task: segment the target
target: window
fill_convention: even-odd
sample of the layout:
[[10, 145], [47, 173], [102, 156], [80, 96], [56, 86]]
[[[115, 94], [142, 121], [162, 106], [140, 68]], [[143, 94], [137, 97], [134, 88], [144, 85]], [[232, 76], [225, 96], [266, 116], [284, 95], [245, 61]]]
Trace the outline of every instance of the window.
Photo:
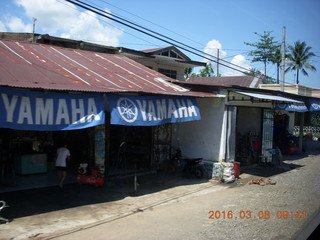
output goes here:
[[177, 71], [174, 70], [164, 69], [159, 68], [158, 71], [159, 72], [167, 76], [168, 77], [175, 79], [177, 78]]
[[171, 50], [167, 51], [165, 51], [160, 53], [160, 55], [169, 57], [179, 59], [183, 59], [180, 55], [175, 52]]

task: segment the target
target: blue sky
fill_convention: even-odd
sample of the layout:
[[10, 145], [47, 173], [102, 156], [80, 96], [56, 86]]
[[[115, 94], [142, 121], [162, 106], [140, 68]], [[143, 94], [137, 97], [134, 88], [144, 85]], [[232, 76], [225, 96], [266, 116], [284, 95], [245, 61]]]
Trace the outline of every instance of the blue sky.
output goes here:
[[[140, 0], [94, 0], [85, 2], [93, 3], [106, 10], [198, 49], [216, 55], [218, 47], [221, 58], [246, 68], [254, 68], [263, 71], [262, 64], [250, 62], [251, 58], [248, 53], [252, 48], [244, 44], [244, 42], [257, 42], [258, 38], [253, 32], [257, 32], [261, 34], [265, 31], [274, 31], [270, 34], [280, 43], [282, 36], [282, 27], [286, 26], [286, 43], [292, 45], [298, 40], [306, 42], [317, 56], [311, 59], [311, 63], [319, 70], [314, 73], [309, 71], [309, 78], [300, 74], [300, 84], [311, 87], [320, 88], [320, 0], [226, 0], [164, 0], [160, 1]], [[62, 0], [0, 0], [0, 31], [15, 32], [32, 32], [32, 17], [37, 18], [36, 29], [37, 33], [98, 43], [103, 45], [120, 46], [140, 50], [168, 46], [168, 44], [146, 36], [124, 26], [74, 7]], [[276, 67], [270, 64], [267, 68], [267, 74], [276, 79]], [[240, 74], [225, 68], [219, 68], [224, 76]], [[294, 72], [286, 74], [286, 83], [294, 83]], [[193, 60], [204, 61], [201, 57], [196, 56], [182, 50], [186, 54]]]

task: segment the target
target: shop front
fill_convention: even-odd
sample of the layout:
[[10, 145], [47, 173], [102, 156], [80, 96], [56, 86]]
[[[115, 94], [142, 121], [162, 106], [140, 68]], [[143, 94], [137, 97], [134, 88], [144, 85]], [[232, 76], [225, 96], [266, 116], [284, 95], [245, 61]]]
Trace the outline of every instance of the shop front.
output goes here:
[[305, 111], [305, 104], [301, 101], [283, 96], [273, 95], [269, 93], [259, 92], [254, 92], [234, 90], [228, 93], [227, 105], [228, 119], [227, 131], [226, 154], [227, 161], [236, 161], [241, 163], [241, 165], [248, 165], [258, 163], [267, 163], [272, 161], [272, 152], [270, 150], [280, 146], [278, 141], [281, 133], [280, 128], [283, 127], [280, 122], [279, 111], [278, 106], [292, 106], [288, 111]]
[[[105, 120], [104, 113], [104, 99], [103, 94], [94, 94], [50, 92], [44, 92], [0, 87], [0, 106], [0, 154], [1, 180], [2, 186], [14, 186], [19, 185], [17, 189], [27, 187], [29, 183], [32, 185], [48, 185], [56, 183], [55, 168], [55, 160], [56, 150], [62, 143], [66, 143], [72, 154], [72, 159], [69, 169], [71, 176], [75, 176], [78, 167], [81, 162], [88, 162], [91, 166], [96, 164], [99, 160], [95, 153], [96, 148], [94, 138], [98, 127], [104, 124]], [[32, 183], [32, 177], [38, 174], [47, 175], [38, 180], [36, 183]]]
[[[170, 155], [172, 125], [179, 122], [200, 120], [200, 114], [196, 104], [195, 97], [211, 97], [216, 95], [211, 93], [195, 92], [172, 83], [172, 79], [124, 56], [48, 45], [6, 40], [0, 40], [1, 51], [0, 86], [0, 129], [1, 169], [2, 177], [6, 178], [12, 173], [23, 176], [43, 175], [53, 165], [56, 148], [64, 141], [68, 141], [75, 172], [81, 164], [80, 172], [88, 175], [92, 168], [96, 168], [94, 172], [107, 177], [129, 174], [135, 171], [148, 171], [158, 169], [163, 161], [168, 159]], [[30, 169], [30, 162], [38, 166]], [[83, 177], [83, 181], [93, 181]], [[16, 168], [14, 159], [18, 159]], [[23, 166], [26, 161], [28, 167]]]
[[[45, 92], [7, 88], [0, 88], [0, 96], [1, 114], [0, 118], [1, 182], [6, 185], [14, 185], [14, 178], [19, 177], [20, 185], [24, 185], [24, 181], [30, 176], [41, 175], [46, 177], [47, 185], [56, 185], [55, 166], [55, 153], [61, 143], [67, 143], [70, 151], [72, 160], [69, 169], [69, 177], [71, 182], [75, 182], [78, 176], [78, 182], [91, 184], [95, 185], [92, 179], [83, 175], [91, 176], [93, 168], [98, 172], [99, 176], [104, 178], [127, 175], [139, 172], [144, 173], [158, 170], [164, 161], [169, 160], [171, 148], [171, 125], [178, 122], [200, 120], [200, 113], [195, 98], [189, 97], [159, 95], [149, 96], [109, 94], [96, 93], [92, 94], [82, 93]], [[81, 179], [79, 180], [79, 173], [81, 173]]]
[[172, 126], [177, 123], [200, 120], [200, 112], [197, 105], [196, 99], [193, 97], [162, 95], [137, 96], [139, 95], [107, 95], [108, 104], [110, 111], [110, 152], [108, 164], [109, 164], [109, 177], [126, 174], [131, 174], [135, 172], [141, 172], [156, 171], [163, 168], [163, 164], [170, 159], [172, 142]]

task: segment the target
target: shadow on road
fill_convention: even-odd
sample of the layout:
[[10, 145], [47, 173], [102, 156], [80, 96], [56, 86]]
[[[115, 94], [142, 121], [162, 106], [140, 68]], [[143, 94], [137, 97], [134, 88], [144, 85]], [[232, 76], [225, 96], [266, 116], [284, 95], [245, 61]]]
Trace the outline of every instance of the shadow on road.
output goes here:
[[285, 172], [291, 171], [291, 170], [303, 167], [303, 165], [300, 165], [292, 163], [284, 163], [280, 166], [282, 167], [276, 166], [271, 166], [273, 165], [261, 166], [255, 165], [251, 166], [247, 166], [241, 169], [241, 173], [245, 173], [256, 176], [263, 177], [267, 177], [265, 178], [271, 177], [275, 175], [281, 174]]
[[151, 175], [140, 176], [137, 178], [138, 186], [137, 191], [134, 191], [134, 178], [130, 177], [121, 179], [110, 180], [102, 187], [97, 187], [85, 185], [73, 184], [65, 185], [64, 189], [60, 190], [57, 186], [44, 188], [25, 190], [13, 192], [1, 193], [1, 200], [5, 200], [10, 207], [5, 209], [5, 211], [1, 213], [3, 217], [11, 219], [34, 215], [38, 214], [67, 209], [88, 205], [115, 201], [123, 199], [130, 196], [131, 197], [139, 196], [156, 192], [182, 185], [187, 185], [203, 183], [209, 181], [206, 179], [184, 178], [178, 175], [171, 175], [164, 173], [149, 174]]

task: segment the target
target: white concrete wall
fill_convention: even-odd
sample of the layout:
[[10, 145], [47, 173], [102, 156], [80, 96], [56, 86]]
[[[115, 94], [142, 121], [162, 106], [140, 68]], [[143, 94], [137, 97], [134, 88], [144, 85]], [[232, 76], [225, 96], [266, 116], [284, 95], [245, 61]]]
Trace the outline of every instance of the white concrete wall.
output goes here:
[[158, 71], [159, 71], [159, 68], [171, 70], [175, 70], [177, 73], [177, 80], [185, 81], [184, 80], [184, 67], [179, 67], [170, 65], [170, 63], [166, 62], [162, 60], [162, 61], [157, 63], [155, 62], [151, 62], [150, 60], [136, 59], [134, 59], [138, 62], [148, 67], [151, 67], [153, 70]]
[[175, 148], [180, 147], [183, 157], [187, 157], [192, 158], [201, 157], [205, 160], [215, 161], [219, 161], [220, 156], [220, 152], [222, 140], [221, 136], [225, 131], [222, 130], [224, 115], [225, 106], [223, 98], [198, 98], [197, 100], [201, 115], [201, 120], [197, 121], [187, 122], [183, 123], [173, 124], [172, 133], [172, 143]]

